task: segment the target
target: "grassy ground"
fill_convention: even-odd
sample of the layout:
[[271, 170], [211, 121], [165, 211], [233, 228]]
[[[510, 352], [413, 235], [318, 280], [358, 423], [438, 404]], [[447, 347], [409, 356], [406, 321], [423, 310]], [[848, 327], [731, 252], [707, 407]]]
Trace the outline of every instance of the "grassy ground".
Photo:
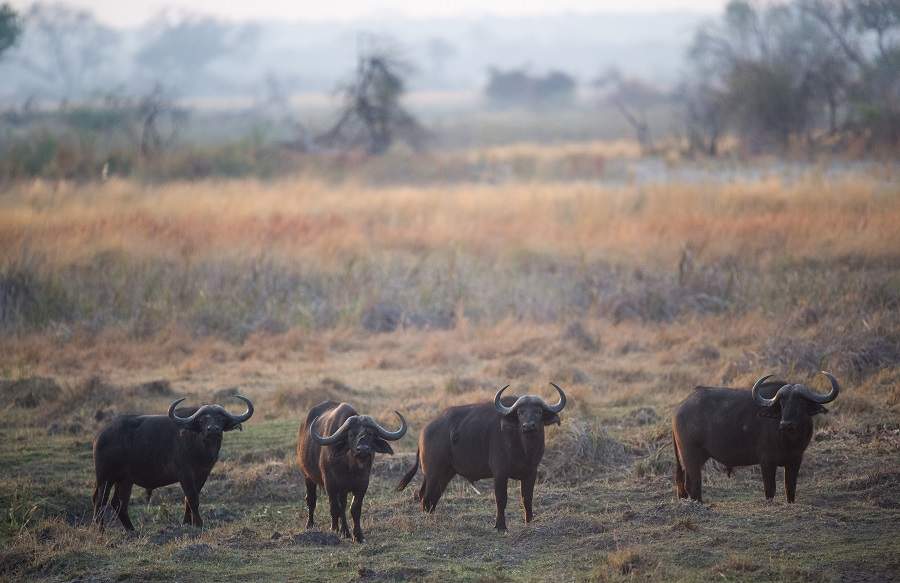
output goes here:
[[[499, 581], [714, 580], [889, 581], [900, 569], [900, 193], [890, 168], [875, 176], [768, 178], [731, 184], [605, 187], [586, 183], [449, 186], [424, 190], [346, 186], [336, 191], [314, 183], [204, 183], [149, 187], [123, 183], [77, 187], [23, 187], [3, 194], [0, 369], [4, 424], [0, 428], [0, 578], [58, 580]], [[745, 467], [729, 477], [711, 462], [706, 469], [703, 506], [674, 498], [669, 414], [697, 383], [745, 386], [769, 371], [821, 386], [811, 373], [824, 366], [838, 374], [846, 389], [818, 424], [799, 477], [798, 504], [786, 505], [780, 483], [775, 503], [765, 503], [758, 469]], [[551, 428], [535, 499], [536, 521], [525, 527], [513, 483], [506, 536], [493, 531], [493, 497], [487, 480], [475, 491], [458, 479], [451, 483], [434, 516], [423, 516], [412, 497], [417, 481], [402, 494], [392, 489], [414, 457], [416, 431], [447, 405], [488, 399], [502, 383], [551, 398], [550, 379], [564, 386], [571, 397], [560, 428]], [[133, 536], [114, 526], [101, 533], [86, 526], [92, 485], [91, 438], [114, 413], [163, 411], [176, 396], [225, 403], [234, 386], [257, 403], [255, 418], [224, 439], [221, 458], [200, 497], [205, 529], [179, 526], [182, 507], [177, 486], [156, 491], [149, 503], [138, 489], [132, 499]], [[348, 401], [390, 425], [394, 408], [404, 412], [412, 433], [395, 445], [396, 456], [378, 456], [363, 514], [364, 545], [339, 541], [323, 530], [305, 531], [304, 486], [294, 460], [295, 431], [308, 408], [326, 398]], [[327, 525], [327, 509], [319, 505], [318, 525]]]

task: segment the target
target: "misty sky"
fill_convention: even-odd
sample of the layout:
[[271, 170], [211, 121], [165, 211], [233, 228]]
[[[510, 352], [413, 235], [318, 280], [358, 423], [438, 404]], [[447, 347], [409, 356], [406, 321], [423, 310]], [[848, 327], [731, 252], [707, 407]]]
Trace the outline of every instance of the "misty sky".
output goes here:
[[[512, 16], [549, 14], [564, 12], [638, 12], [673, 11], [716, 12], [723, 6], [727, 0], [632, 0], [628, 2], [597, 0], [449, 0], [336, 0], [331, 2], [287, 0], [259, 0], [236, 2], [212, 0], [70, 0], [65, 3], [89, 9], [103, 21], [118, 26], [132, 26], [141, 23], [164, 10], [171, 9], [180, 12], [211, 14], [231, 19], [278, 20], [344, 20], [408, 17], [414, 18], [476, 16], [487, 14]], [[23, 8], [32, 3], [27, 0], [11, 0], [14, 7]]]

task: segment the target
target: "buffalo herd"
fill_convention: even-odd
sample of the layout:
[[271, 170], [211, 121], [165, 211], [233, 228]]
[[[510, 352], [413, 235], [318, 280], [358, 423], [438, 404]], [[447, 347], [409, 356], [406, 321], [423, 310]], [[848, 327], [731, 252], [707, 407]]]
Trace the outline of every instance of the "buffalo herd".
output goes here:
[[[719, 387], [696, 387], [673, 413], [672, 434], [675, 463], [675, 491], [679, 497], [702, 501], [702, 467], [710, 458], [730, 469], [740, 466], [760, 465], [766, 499], [774, 499], [776, 467], [785, 468], [785, 492], [788, 503], [795, 501], [798, 472], [813, 431], [812, 416], [827, 411], [823, 405], [836, 399], [841, 389], [836, 377], [823, 371], [832, 386], [828, 394], [820, 394], [805, 386], [762, 376], [750, 390]], [[559, 397], [554, 405], [537, 395], [504, 395], [508, 385], [496, 392], [493, 400], [447, 408], [421, 429], [415, 461], [396, 487], [403, 491], [421, 468], [423, 476], [416, 497], [425, 513], [432, 513], [450, 481], [457, 474], [474, 485], [477, 480], [493, 478], [496, 507], [495, 529], [505, 531], [508, 480], [519, 480], [526, 524], [533, 519], [533, 493], [545, 447], [545, 425], [559, 424], [568, 399], [563, 389], [551, 382]], [[183, 399], [172, 402], [167, 415], [125, 415], [117, 418], [99, 432], [93, 443], [96, 480], [93, 496], [94, 521], [103, 528], [109, 503], [125, 529], [134, 530], [127, 509], [134, 484], [148, 491], [178, 482], [185, 497], [184, 523], [200, 527], [199, 494], [217, 460], [224, 432], [240, 428], [254, 413], [254, 405], [246, 397], [234, 395], [246, 405], [245, 413], [234, 415], [218, 404], [178, 408]], [[390, 442], [402, 439], [409, 427], [401, 413], [395, 411], [401, 425], [395, 430], [387, 429], [370, 416], [359, 414], [351, 404], [327, 401], [313, 407], [299, 426], [296, 458], [306, 484], [307, 528], [313, 528], [318, 489], [323, 488], [328, 497], [332, 530], [362, 543], [361, 514], [375, 453], [393, 454]], [[352, 532], [346, 520], [347, 499], [351, 495]]]

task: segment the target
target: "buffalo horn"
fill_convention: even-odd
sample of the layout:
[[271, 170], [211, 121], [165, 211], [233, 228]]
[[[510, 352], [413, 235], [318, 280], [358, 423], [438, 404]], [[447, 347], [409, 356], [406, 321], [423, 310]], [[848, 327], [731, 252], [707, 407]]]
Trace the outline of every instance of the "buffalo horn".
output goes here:
[[542, 402], [543, 408], [549, 412], [556, 414], [560, 413], [565, 406], [567, 401], [566, 396], [563, 390], [556, 384], [551, 382], [550, 384], [556, 389], [559, 394], [559, 400], [557, 404], [551, 406], [547, 404]]
[[200, 413], [200, 408], [194, 414], [187, 418], [178, 417], [175, 413], [175, 408], [187, 398], [181, 398], [172, 402], [168, 411], [168, 416], [178, 427], [189, 427]]
[[404, 436], [408, 428], [407, 424], [403, 416], [397, 411], [393, 412], [400, 418], [401, 424], [400, 428], [398, 430], [391, 432], [384, 428], [373, 419], [372, 424], [380, 436], [381, 437], [387, 440], [398, 440]]
[[758, 392], [767, 379], [775, 375], [770, 374], [762, 377], [755, 382], [752, 388], [752, 395], [754, 400], [758, 405], [766, 407], [773, 407], [781, 398], [785, 390], [792, 385], [787, 384], [780, 388], [773, 398], [768, 398], [762, 397]]
[[831, 384], [831, 391], [825, 395], [816, 394], [804, 385], [800, 385], [797, 390], [800, 395], [813, 402], [820, 404], [826, 404], [836, 399], [840, 391], [840, 386], [836, 378], [831, 373], [824, 371], [820, 371], [820, 373], [826, 376], [829, 380]]
[[502, 393], [511, 385], [506, 385], [495, 394], [494, 405], [495, 410], [502, 415], [508, 415], [514, 412], [521, 403], [525, 396], [520, 396], [511, 407], [507, 407], [502, 404], [501, 399]]
[[318, 435], [313, 428], [318, 420], [318, 417], [309, 425], [309, 435], [320, 445], [330, 445], [336, 443], [348, 429], [353, 420], [357, 419], [358, 415], [354, 415], [347, 418], [345, 421], [331, 436], [325, 437]]
[[234, 395], [235, 398], [244, 401], [247, 407], [246, 411], [240, 415], [236, 415], [228, 414], [234, 424], [239, 424], [247, 421], [253, 415], [254, 409], [252, 402], [247, 398], [240, 395]]

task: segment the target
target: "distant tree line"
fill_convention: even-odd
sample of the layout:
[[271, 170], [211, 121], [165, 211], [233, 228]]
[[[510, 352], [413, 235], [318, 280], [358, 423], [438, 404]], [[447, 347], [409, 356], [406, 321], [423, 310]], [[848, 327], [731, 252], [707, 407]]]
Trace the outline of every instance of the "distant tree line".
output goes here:
[[552, 70], [543, 75], [536, 75], [529, 72], [524, 68], [503, 70], [498, 68], [491, 68], [488, 72], [488, 80], [485, 90], [485, 96], [491, 104], [501, 106], [521, 106], [530, 107], [571, 105], [575, 98], [576, 80], [567, 73], [557, 70]]
[[688, 54], [688, 72], [675, 96], [683, 111], [690, 149], [715, 155], [725, 132], [733, 133], [751, 151], [788, 146], [792, 141], [811, 145], [818, 141], [862, 137], [866, 142], [900, 145], [900, 0], [791, 0], [784, 2], [757, 3], [744, 0], [731, 0], [720, 19], [697, 30]]

